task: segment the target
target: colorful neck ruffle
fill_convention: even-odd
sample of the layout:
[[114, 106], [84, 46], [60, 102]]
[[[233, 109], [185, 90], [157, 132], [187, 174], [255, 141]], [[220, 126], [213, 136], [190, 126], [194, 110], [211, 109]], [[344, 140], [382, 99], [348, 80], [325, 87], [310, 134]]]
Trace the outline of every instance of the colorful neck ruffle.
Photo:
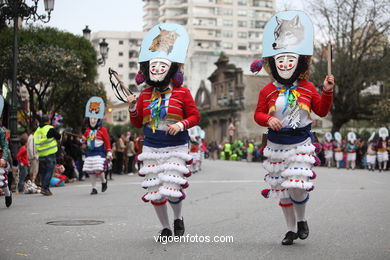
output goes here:
[[162, 92], [153, 92], [153, 94], [151, 98], [151, 102], [147, 108], [151, 111], [151, 118], [150, 120], [152, 127], [153, 134], [158, 126], [160, 118], [163, 119], [166, 117], [167, 113], [167, 107], [165, 104], [166, 101], [170, 99], [166, 98], [163, 98], [163, 95], [173, 92], [170, 90]]
[[280, 94], [284, 94], [284, 101], [285, 99], [283, 113], [286, 111], [288, 105], [291, 107], [293, 107], [296, 103], [300, 94], [296, 89], [297, 85], [293, 85], [289, 87], [281, 86], [283, 87], [277, 87], [278, 90]]
[[88, 147], [89, 149], [93, 150], [95, 148], [95, 144], [97, 129], [93, 130], [91, 130], [89, 134]]

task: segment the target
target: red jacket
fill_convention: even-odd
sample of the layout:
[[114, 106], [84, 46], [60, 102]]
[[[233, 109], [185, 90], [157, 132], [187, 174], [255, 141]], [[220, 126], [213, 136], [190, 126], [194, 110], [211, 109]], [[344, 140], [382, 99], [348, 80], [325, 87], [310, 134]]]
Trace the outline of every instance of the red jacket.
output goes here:
[[[306, 110], [310, 115], [312, 109], [319, 117], [325, 117], [329, 113], [332, 103], [333, 91], [327, 91], [323, 90], [320, 97], [315, 87], [311, 82], [304, 80], [300, 80], [296, 90], [301, 94], [298, 98], [298, 102], [300, 109]], [[257, 107], [254, 115], [254, 119], [260, 126], [268, 127], [268, 120], [272, 117], [271, 113], [275, 111], [276, 107], [275, 106], [276, 100], [278, 97], [279, 92], [273, 82], [270, 82], [260, 91], [258, 101]]]
[[17, 154], [17, 159], [19, 163], [23, 166], [28, 166], [29, 163], [28, 160], [27, 150], [25, 145], [24, 145], [22, 146], [21, 146]]
[[[107, 152], [111, 152], [111, 146], [109, 137], [107, 129], [104, 127], [100, 127], [97, 132], [96, 135], [96, 139], [101, 140], [104, 142], [104, 145]], [[84, 133], [84, 137], [88, 140], [91, 129], [89, 128], [87, 128]]]
[[[169, 101], [166, 119], [180, 122], [184, 125], [184, 130], [188, 129], [198, 124], [200, 120], [200, 115], [197, 108], [189, 89], [182, 87], [174, 87], [172, 91]], [[136, 110], [130, 113], [130, 119], [132, 124], [137, 128], [141, 128], [142, 126], [150, 121], [150, 110], [146, 108], [151, 102], [152, 90], [154, 88], [150, 87], [143, 90], [139, 96], [137, 104]]]

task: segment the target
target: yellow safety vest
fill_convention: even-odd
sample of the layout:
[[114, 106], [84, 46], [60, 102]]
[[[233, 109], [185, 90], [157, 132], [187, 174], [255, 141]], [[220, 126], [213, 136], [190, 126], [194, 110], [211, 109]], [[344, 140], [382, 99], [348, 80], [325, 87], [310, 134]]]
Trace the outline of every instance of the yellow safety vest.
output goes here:
[[54, 154], [58, 151], [57, 142], [54, 138], [47, 138], [47, 134], [49, 130], [54, 127], [51, 125], [46, 125], [42, 127], [38, 127], [34, 134], [34, 140], [39, 156], [39, 157], [43, 157]]

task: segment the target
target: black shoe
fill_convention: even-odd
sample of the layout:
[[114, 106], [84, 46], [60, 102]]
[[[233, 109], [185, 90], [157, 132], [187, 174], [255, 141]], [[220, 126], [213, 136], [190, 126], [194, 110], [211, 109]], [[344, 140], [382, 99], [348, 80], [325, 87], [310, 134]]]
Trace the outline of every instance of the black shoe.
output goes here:
[[93, 195], [94, 195], [98, 194], [97, 190], [94, 188], [93, 188], [90, 194]]
[[183, 236], [185, 231], [184, 223], [183, 218], [182, 219], [178, 219], [174, 220], [174, 235], [177, 236]]
[[102, 183], [102, 192], [105, 192], [107, 189], [107, 181], [104, 183]]
[[297, 232], [300, 239], [304, 240], [305, 239], [309, 236], [309, 228], [307, 222], [308, 221], [299, 221], [298, 223], [297, 221], [298, 231], [299, 232]]
[[285, 237], [282, 241], [282, 245], [291, 245], [293, 244], [293, 240], [296, 240], [298, 238], [298, 234], [294, 232], [290, 231], [288, 231], [285, 236]]
[[166, 228], [165, 228], [160, 232], [158, 240], [160, 242], [165, 242], [169, 239], [167, 238], [172, 236], [172, 231], [170, 229]]
[[40, 193], [44, 195], [45, 196], [50, 196], [53, 194], [49, 191], [51, 190], [46, 189], [42, 189]]
[[6, 196], [5, 199], [5, 204], [8, 209], [11, 205], [12, 203], [12, 194], [11, 192], [10, 196]]

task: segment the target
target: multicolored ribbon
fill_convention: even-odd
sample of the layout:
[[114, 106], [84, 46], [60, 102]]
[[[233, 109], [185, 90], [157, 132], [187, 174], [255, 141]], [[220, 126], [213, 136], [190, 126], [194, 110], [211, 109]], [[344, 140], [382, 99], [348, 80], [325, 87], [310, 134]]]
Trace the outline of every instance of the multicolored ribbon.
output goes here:
[[93, 130], [91, 130], [89, 134], [89, 137], [88, 148], [92, 150], [95, 148], [95, 141], [96, 137], [97, 129]]
[[300, 94], [295, 88], [298, 87], [295, 85], [293, 85], [289, 87], [282, 86], [284, 87], [277, 87], [278, 90], [280, 94], [284, 94], [285, 101], [284, 108], [282, 113], [284, 113], [286, 110], [288, 105], [290, 105], [290, 107], [293, 107], [296, 103]]
[[156, 129], [158, 126], [160, 117], [162, 119], [166, 117], [167, 113], [166, 108], [169, 107], [165, 105], [165, 102], [170, 99], [168, 98], [163, 98], [163, 95], [168, 94], [172, 92], [172, 90], [167, 90], [169, 91], [159, 92], [153, 92], [153, 94], [151, 98], [151, 102], [148, 106], [147, 108], [151, 111], [151, 117], [150, 121], [152, 126], [152, 130], [154, 134]]

